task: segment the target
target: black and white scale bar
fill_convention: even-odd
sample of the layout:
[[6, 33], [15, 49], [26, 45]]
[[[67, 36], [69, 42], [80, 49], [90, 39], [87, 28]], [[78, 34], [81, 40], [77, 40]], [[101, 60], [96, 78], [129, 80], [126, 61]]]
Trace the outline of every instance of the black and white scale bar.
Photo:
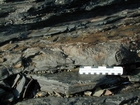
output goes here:
[[111, 67], [107, 67], [101, 66], [97, 67], [91, 66], [81, 66], [79, 69], [79, 74], [95, 74], [100, 75], [98, 74], [107, 75], [122, 75], [123, 73], [123, 68], [119, 66]]

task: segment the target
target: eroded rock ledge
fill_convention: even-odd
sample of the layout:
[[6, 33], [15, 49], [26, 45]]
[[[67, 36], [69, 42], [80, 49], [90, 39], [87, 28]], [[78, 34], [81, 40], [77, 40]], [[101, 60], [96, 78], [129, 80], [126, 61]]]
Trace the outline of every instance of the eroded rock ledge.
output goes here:
[[[139, 83], [139, 68], [138, 70], [140, 59], [140, 1], [138, 0], [95, 0], [28, 0], [30, 1], [22, 0], [0, 0], [0, 71], [0, 80], [4, 80], [11, 75], [16, 74], [22, 72], [33, 75], [33, 77], [37, 79], [42, 87], [43, 91], [49, 91], [46, 87], [53, 91], [52, 87], [59, 87], [60, 83], [62, 86], [55, 92], [65, 93], [62, 88], [67, 88], [67, 93], [70, 94], [75, 94], [75, 93], [87, 90], [91, 90], [96, 87], [97, 82], [96, 79], [101, 78], [100, 76], [95, 79], [95, 81], [92, 81], [93, 78], [88, 80], [84, 79], [86, 82], [81, 85], [88, 85], [84, 87], [80, 90], [81, 83], [77, 85], [77, 91], [73, 84], [79, 83], [78, 81], [83, 81], [77, 77], [75, 83], [74, 79], [77, 75], [75, 69], [82, 65], [107, 66], [116, 66], [120, 65], [126, 68], [126, 72], [129, 82], [135, 82]], [[63, 78], [58, 79], [61, 71], [68, 78], [74, 71], [73, 78], [68, 81], [63, 81]], [[47, 74], [46, 80], [52, 80], [53, 82], [45, 82], [44, 76], [40, 77], [35, 75], [36, 73]], [[128, 97], [127, 100], [135, 99], [140, 100], [138, 96], [134, 97]], [[77, 97], [78, 99], [75, 104], [81, 102], [82, 98]], [[126, 102], [122, 100], [119, 102], [113, 104], [122, 104]], [[135, 69], [137, 73], [135, 75], [131, 75]], [[108, 103], [108, 99], [104, 99], [104, 102]], [[54, 98], [45, 98], [48, 100], [52, 100]], [[111, 82], [111, 79], [106, 78], [107, 80]], [[50, 88], [48, 84], [53, 84]], [[72, 98], [68, 100], [74, 100], [76, 99]], [[91, 84], [89, 89], [89, 81]], [[68, 101], [67, 97], [64, 101]], [[88, 98], [84, 98], [85, 102]], [[62, 99], [58, 99], [57, 98], [58, 102]], [[65, 72], [63, 71], [68, 71], [71, 73]], [[113, 97], [119, 97], [118, 95]], [[71, 101], [67, 102], [71, 104]], [[55, 75], [57, 77], [54, 79]], [[53, 83], [55, 80], [55, 85]], [[28, 101], [24, 102], [28, 103]], [[56, 74], [49, 74], [54, 73]], [[33, 103], [32, 101], [28, 100]]]
[[[40, 22], [34, 20], [34, 23], [29, 23], [31, 24], [26, 23], [25, 19], [22, 19], [16, 17], [13, 19], [20, 19], [21, 21], [20, 24], [15, 23], [11, 23], [11, 25], [7, 25], [1, 24], [2, 28], [1, 37], [1, 41], [0, 39], [2, 45], [0, 49], [1, 53], [1, 60], [4, 65], [9, 65], [13, 68], [18, 66], [15, 65], [19, 65], [24, 69], [28, 67], [28, 70], [32, 69], [32, 71], [51, 69], [61, 69], [65, 68], [65, 69], [81, 65], [96, 65], [94, 66], [104, 65], [108, 66], [129, 64], [132, 63], [137, 62], [139, 58], [140, 42], [139, 41], [140, 37], [139, 32], [139, 11], [138, 4], [133, 4], [128, 4], [123, 7], [121, 11], [112, 10], [108, 15], [103, 14], [99, 14], [91, 15], [98, 10], [98, 11], [102, 13], [102, 6], [99, 10], [95, 8], [95, 12], [94, 10], [88, 12], [84, 11], [84, 13], [75, 11], [69, 14], [69, 13], [64, 15], [60, 11], [60, 18], [54, 17], [50, 20], [40, 24]], [[22, 6], [18, 8], [15, 16], [22, 14], [18, 11], [24, 10]], [[45, 12], [39, 12], [42, 14], [46, 14], [47, 15], [51, 13]], [[66, 20], [59, 23], [54, 22], [60, 20]], [[9, 16], [15, 13], [11, 13], [7, 16], [11, 18], [14, 16]], [[35, 4], [37, 5], [41, 5], [42, 1]], [[105, 8], [111, 9], [112, 5]], [[24, 27], [21, 22], [25, 23], [26, 27]], [[32, 5], [31, 9], [37, 6]], [[16, 5], [16, 3], [7, 2], [10, 3]], [[119, 5], [117, 4], [116, 8], [118, 9]], [[48, 22], [52, 22], [53, 23], [49, 25]], [[32, 19], [39, 17], [34, 14], [36, 16]], [[106, 9], [105, 12], [109, 12]], [[69, 19], [66, 22], [67, 17]], [[34, 28], [28, 28], [27, 27], [33, 27]], [[6, 5], [5, 3], [1, 6]], [[53, 19], [58, 19], [54, 21]], [[35, 13], [33, 10], [32, 13]], [[53, 11], [51, 12], [58, 13]], [[30, 21], [29, 19], [26, 20]], [[44, 25], [47, 24], [48, 26]], [[6, 16], [5, 20], [6, 22]], [[74, 18], [77, 17], [77, 19]], [[21, 27], [23, 28], [19, 29]]]

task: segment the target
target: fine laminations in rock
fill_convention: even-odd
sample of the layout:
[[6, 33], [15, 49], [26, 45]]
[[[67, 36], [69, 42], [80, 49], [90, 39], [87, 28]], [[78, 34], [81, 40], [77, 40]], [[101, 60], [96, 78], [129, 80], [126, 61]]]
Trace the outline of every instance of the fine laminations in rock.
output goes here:
[[[74, 105], [81, 104], [99, 104], [112, 105], [136, 104], [140, 103], [140, 91], [139, 93], [140, 86], [139, 82], [140, 70], [140, 0], [0, 0], [0, 103], [5, 104], [11, 104], [24, 105], [29, 103], [34, 105], [47, 104], [55, 105], [66, 104]], [[110, 67], [121, 66], [123, 69], [123, 75], [94, 75], [92, 74], [86, 75], [78, 73], [80, 66], [92, 66], [96, 67], [101, 66]], [[108, 96], [112, 95], [112, 97]]]

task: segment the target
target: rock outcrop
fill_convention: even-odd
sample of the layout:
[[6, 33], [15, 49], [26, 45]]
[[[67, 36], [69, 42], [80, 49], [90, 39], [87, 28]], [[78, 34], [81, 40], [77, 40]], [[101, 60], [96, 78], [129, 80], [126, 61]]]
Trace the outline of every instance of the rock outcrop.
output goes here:
[[[139, 82], [139, 69], [138, 69], [140, 61], [140, 1], [138, 0], [72, 0], [0, 0], [0, 79], [2, 80], [14, 74], [21, 73], [34, 74], [39, 73], [43, 74], [56, 73], [55, 75], [51, 74], [53, 78], [57, 73], [67, 71], [75, 71], [75, 69], [82, 65], [97, 66], [123, 66], [126, 71], [124, 72], [129, 75], [128, 77], [129, 81], [134, 82]], [[91, 81], [94, 82], [91, 88], [85, 87], [79, 91], [74, 92], [74, 88], [65, 90], [70, 94], [74, 94], [77, 92], [93, 89], [97, 81]], [[62, 88], [68, 88], [72, 86], [71, 82], [66, 86], [67, 82], [61, 81], [57, 78], [58, 79], [53, 80], [57, 82], [54, 86], [58, 86], [62, 83]], [[58, 92], [65, 94], [65, 92], [60, 88]], [[34, 77], [39, 79], [43, 85], [41, 78], [34, 76]], [[133, 71], [136, 71], [135, 75], [131, 75]], [[78, 83], [78, 79], [74, 84]], [[45, 87], [51, 88], [49, 85]], [[52, 84], [47, 81], [46, 83]], [[44, 88], [42, 84], [43, 90]]]
[[[139, 34], [139, 8], [136, 8], [139, 6], [138, 1], [133, 1], [132, 3], [129, 1], [118, 1], [114, 0], [104, 1], [83, 1], [73, 0], [69, 1], [61, 0], [52, 0], [48, 1], [22, 1], [12, 2], [8, 1], [5, 3], [1, 4], [1, 33], [0, 38], [1, 46], [0, 50], [2, 59], [6, 59], [4, 63], [13, 67], [18, 61], [22, 63], [21, 67], [26, 66], [26, 67], [31, 66], [35, 71], [40, 70], [44, 70], [50, 68], [54, 68], [62, 66], [72, 67], [82, 65], [92, 65], [96, 66], [103, 65], [109, 66], [120, 65], [128, 64], [136, 62], [139, 58], [138, 54], [140, 49]], [[8, 6], [6, 5], [11, 4]]]

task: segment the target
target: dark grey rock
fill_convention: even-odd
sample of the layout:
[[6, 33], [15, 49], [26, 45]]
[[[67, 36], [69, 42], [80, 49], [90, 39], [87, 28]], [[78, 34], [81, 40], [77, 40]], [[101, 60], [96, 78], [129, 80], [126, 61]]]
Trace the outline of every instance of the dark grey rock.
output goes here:
[[120, 82], [120, 84], [123, 80], [123, 78], [115, 76], [111, 76], [97, 75], [81, 75], [77, 72], [65, 72], [61, 73], [41, 75], [30, 75], [34, 78], [37, 79], [41, 87], [41, 91], [45, 91], [53, 93], [54, 91], [60, 93], [67, 95], [73, 94], [81, 92], [88, 90], [92, 90], [97, 87], [102, 85], [109, 84], [115, 84]]
[[6, 67], [2, 66], [0, 66], [0, 80], [2, 80], [6, 78], [10, 75], [8, 69]]
[[[92, 25], [97, 27], [99, 29], [99, 26], [118, 22], [119, 25], [121, 23], [117, 21], [123, 21], [126, 16], [131, 17], [129, 16], [134, 17], [139, 16], [139, 9], [133, 10], [126, 10], [127, 12], [126, 14], [121, 12], [117, 14], [114, 13], [118, 13], [115, 11], [120, 11], [119, 8], [121, 7], [125, 8], [131, 1], [125, 1], [117, 0], [101, 1], [99, 0], [95, 1], [89, 0], [91, 1], [71, 0], [72, 1], [62, 0], [55, 0], [43, 1], [37, 2], [39, 1], [22, 1], [18, 2], [18, 1], [11, 2], [5, 1], [6, 3], [5, 4], [1, 4], [0, 10], [0, 16], [3, 18], [0, 18], [0, 25], [2, 28], [0, 29], [2, 33], [1, 33], [0, 37], [1, 37], [0, 43], [11, 40], [18, 38], [16, 39], [31, 37], [35, 36], [36, 37], [46, 35], [54, 35], [61, 33], [78, 29], [85, 28], [91, 26], [89, 21], [91, 20], [89, 19], [98, 16], [98, 15], [91, 11], [92, 12], [86, 12], [86, 10], [90, 11], [95, 9], [95, 12], [99, 13], [99, 17], [104, 15], [104, 13], [112, 14], [114, 15], [108, 16], [105, 19], [93, 22]], [[76, 27], [74, 23], [80, 20], [85, 19], [85, 21], [88, 21], [88, 23], [83, 25], [83, 24], [77, 26]], [[114, 4], [119, 5], [121, 6], [117, 8], [118, 7], [112, 7], [115, 9], [108, 8], [112, 10], [113, 11], [108, 11], [107, 9], [101, 8]], [[135, 5], [134, 6], [138, 6], [138, 2], [140, 1], [135, 0], [135, 1], [131, 3]], [[74, 27], [67, 27], [68, 23], [72, 25], [73, 23]], [[60, 23], [63, 24], [61, 27], [60, 25], [56, 27], [55, 25]], [[101, 10], [99, 9], [100, 12], [98, 12], [98, 8], [96, 11], [97, 6], [99, 8], [100, 6]], [[22, 31], [28, 31], [26, 30], [30, 30], [30, 32], [25, 33]], [[34, 30], [38, 30], [38, 33], [34, 33]], [[84, 11], [79, 13], [75, 13], [79, 11]], [[44, 27], [51, 27], [50, 31], [49, 28], [46, 28]], [[41, 28], [44, 28], [44, 32]], [[125, 5], [124, 7], [122, 6], [121, 5]], [[135, 3], [136, 1], [137, 5]], [[64, 26], [65, 23], [66, 26]], [[32, 33], [33, 30], [33, 35]]]
[[41, 87], [41, 88], [42, 91], [46, 91], [52, 93], [53, 93], [53, 91], [67, 95], [68, 95], [80, 92], [87, 90], [90, 90], [96, 87], [96, 86], [99, 82], [99, 81], [101, 82], [104, 76], [96, 76], [98, 75], [91, 76], [93, 75], [88, 76], [84, 75], [80, 75], [76, 72], [66, 72], [64, 73], [60, 73], [47, 75], [43, 76], [43, 75], [38, 76], [32, 75], [33, 78], [37, 79]]
[[134, 69], [132, 73], [131, 71], [131, 74], [129, 76], [128, 75], [129, 81], [134, 82], [139, 82], [140, 80], [139, 76], [140, 78], [140, 69], [138, 68], [136, 69]]
[[[58, 97], [62, 94], [74, 94], [79, 92], [83, 92], [88, 90], [92, 90], [98, 86], [112, 84], [123, 90], [122, 83], [120, 87], [118, 85], [123, 82], [123, 78], [114, 76], [114, 78], [106, 76], [87, 76], [83, 77], [79, 76], [77, 72], [63, 72], [66, 71], [74, 71], [76, 67], [83, 65], [106, 66], [123, 66], [126, 70], [128, 76], [127, 82], [139, 82], [139, 73], [132, 75], [133, 68], [131, 66], [139, 67], [140, 57], [139, 51], [140, 49], [140, 34], [139, 30], [140, 24], [140, 0], [68, 0], [13, 0], [15, 1], [7, 0], [0, 0], [0, 70], [0, 77], [1, 79], [0, 84], [8, 88], [10, 87], [2, 80], [14, 74], [23, 72], [26, 73], [32, 73], [34, 78], [38, 79], [42, 90], [47, 91], [55, 91]], [[93, 104], [98, 105], [110, 104], [114, 105], [130, 103], [135, 103], [137, 99], [139, 103], [139, 92], [129, 91], [125, 88], [127, 93], [120, 93], [111, 97], [103, 96], [105, 97], [81, 97], [63, 98], [49, 97], [24, 101], [22, 102], [25, 104], [58, 104]], [[37, 73], [44, 74], [36, 76]]]

